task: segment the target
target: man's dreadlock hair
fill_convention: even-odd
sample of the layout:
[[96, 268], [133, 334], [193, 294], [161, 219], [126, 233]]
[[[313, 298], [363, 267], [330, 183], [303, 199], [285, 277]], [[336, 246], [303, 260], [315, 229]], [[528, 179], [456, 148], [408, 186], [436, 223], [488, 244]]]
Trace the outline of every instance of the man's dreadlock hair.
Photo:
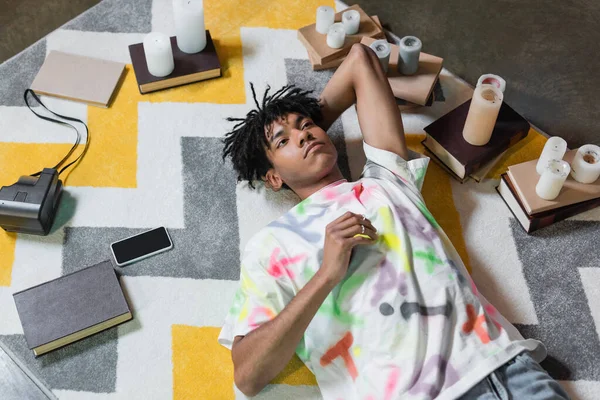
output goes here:
[[250, 187], [254, 189], [253, 181], [261, 179], [272, 166], [266, 155], [265, 148], [268, 144], [265, 133], [265, 127], [269, 127], [273, 122], [290, 113], [296, 113], [311, 118], [317, 125], [322, 120], [321, 109], [317, 99], [309, 96], [313, 91], [300, 89], [294, 85], [286, 85], [269, 96], [270, 86], [267, 86], [263, 96], [262, 104], [258, 103], [254, 85], [250, 83], [253, 98], [257, 108], [248, 112], [245, 118], [226, 118], [231, 122], [238, 122], [224, 139], [223, 160], [230, 155], [235, 170], [238, 174], [238, 182], [242, 180], [248, 180]]

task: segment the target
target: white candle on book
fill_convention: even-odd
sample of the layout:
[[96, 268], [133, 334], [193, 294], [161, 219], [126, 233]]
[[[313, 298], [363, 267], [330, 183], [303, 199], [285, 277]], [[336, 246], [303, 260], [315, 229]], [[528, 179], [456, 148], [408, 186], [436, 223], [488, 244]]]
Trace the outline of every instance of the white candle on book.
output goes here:
[[399, 46], [398, 71], [404, 75], [413, 75], [418, 71], [419, 65], [420, 54], [422, 47], [422, 42], [416, 36], [406, 36], [401, 39]]
[[554, 200], [559, 194], [570, 172], [570, 166], [566, 161], [560, 160], [550, 160], [544, 170], [536, 186], [536, 194], [541, 198], [547, 200]]
[[170, 38], [165, 34], [157, 32], [153, 32], [145, 36], [143, 43], [143, 48], [149, 73], [154, 76], [159, 77], [170, 75], [174, 68], [174, 62]]
[[183, 52], [191, 54], [197, 53], [201, 51], [205, 48], [207, 43], [204, 19], [203, 0], [173, 0], [173, 5], [177, 42], [178, 48]]
[[389, 59], [391, 51], [391, 47], [389, 43], [384, 39], [380, 39], [372, 43], [369, 47], [374, 50], [382, 66], [383, 70], [387, 73], [389, 64]]
[[574, 179], [581, 183], [587, 184], [595, 182], [600, 176], [600, 147], [595, 145], [588, 144], [580, 147], [577, 152], [571, 164], [571, 172]]
[[344, 27], [346, 34], [351, 35], [358, 33], [360, 24], [360, 13], [356, 10], [345, 11], [342, 15], [342, 23]]
[[463, 137], [470, 144], [478, 146], [482, 146], [488, 143], [491, 137], [503, 100], [503, 94], [499, 89], [492, 85], [485, 84], [475, 88], [466, 121], [463, 130]]
[[334, 23], [335, 17], [335, 13], [333, 8], [328, 6], [321, 6], [317, 8], [316, 17], [316, 31], [322, 34], [327, 34], [330, 27]]
[[479, 79], [476, 86], [479, 86], [483, 84], [490, 84], [495, 86], [500, 89], [504, 94], [506, 86], [506, 82], [504, 79], [497, 75], [491, 74], [483, 74]]
[[341, 48], [344, 46], [345, 38], [345, 31], [342, 23], [335, 23], [329, 27], [327, 34], [327, 45], [332, 48]]
[[552, 159], [562, 160], [565, 153], [567, 149], [567, 143], [564, 139], [555, 136], [548, 139], [544, 147], [536, 166], [536, 172], [541, 176], [549, 161]]

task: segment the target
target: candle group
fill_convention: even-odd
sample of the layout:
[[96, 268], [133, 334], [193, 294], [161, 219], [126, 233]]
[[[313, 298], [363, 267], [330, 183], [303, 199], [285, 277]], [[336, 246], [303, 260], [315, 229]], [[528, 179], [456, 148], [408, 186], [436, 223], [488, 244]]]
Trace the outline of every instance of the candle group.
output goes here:
[[571, 164], [571, 173], [573, 178], [577, 181], [581, 183], [587, 184], [595, 182], [600, 176], [600, 147], [595, 145], [588, 144], [580, 147], [577, 152]]
[[321, 6], [317, 8], [316, 17], [316, 31], [322, 34], [327, 34], [329, 29], [334, 23], [335, 17], [335, 13], [332, 7], [326, 6]]
[[398, 71], [404, 75], [412, 75], [416, 73], [419, 67], [419, 61], [422, 45], [421, 40], [414, 36], [407, 36], [401, 39], [399, 46]]
[[174, 68], [174, 61], [170, 39], [167, 35], [157, 32], [152, 32], [145, 37], [143, 41], [143, 47], [149, 73], [154, 76], [163, 77], [171, 74]]
[[177, 42], [178, 48], [183, 52], [191, 54], [197, 53], [203, 50], [207, 43], [204, 19], [203, 0], [173, 0], [173, 6], [175, 22]]
[[344, 46], [345, 38], [345, 32], [344, 27], [342, 23], [333, 23], [329, 28], [327, 33], [327, 37], [326, 41], [328, 46], [332, 48], [341, 48]]
[[539, 175], [542, 175], [547, 166], [549, 161], [553, 159], [562, 160], [563, 157], [567, 149], [567, 144], [565, 140], [559, 137], [550, 137], [546, 143], [536, 166], [536, 170]]
[[570, 166], [566, 161], [553, 159], [548, 162], [536, 186], [536, 194], [541, 198], [547, 200], [554, 200], [559, 194], [567, 177], [570, 172]]
[[389, 59], [391, 51], [391, 45], [385, 40], [381, 39], [377, 40], [370, 45], [370, 48], [373, 49], [379, 59], [379, 60], [384, 71], [387, 73], [389, 64]]
[[463, 137], [470, 144], [478, 146], [482, 146], [488, 143], [491, 137], [503, 100], [503, 94], [499, 89], [492, 85], [485, 84], [475, 88], [475, 89], [463, 130]]
[[346, 34], [351, 35], [358, 33], [360, 25], [360, 13], [356, 10], [350, 10], [342, 13], [342, 23], [344, 27]]

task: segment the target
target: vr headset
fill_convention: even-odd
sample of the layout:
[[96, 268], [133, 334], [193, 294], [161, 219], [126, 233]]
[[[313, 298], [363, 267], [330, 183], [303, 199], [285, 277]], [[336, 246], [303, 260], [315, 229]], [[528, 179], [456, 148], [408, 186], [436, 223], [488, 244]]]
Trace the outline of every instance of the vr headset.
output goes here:
[[[0, 227], [7, 231], [40, 235], [46, 235], [50, 232], [58, 207], [62, 191], [63, 184], [59, 177], [62, 172], [70, 166], [78, 162], [86, 154], [90, 141], [90, 135], [86, 124], [80, 120], [55, 113], [47, 108], [31, 89], [27, 89], [24, 94], [25, 103], [32, 112], [41, 119], [69, 126], [77, 132], [77, 140], [65, 157], [53, 168], [46, 168], [34, 174], [22, 176], [13, 185], [0, 187]], [[70, 121], [80, 122], [86, 128], [87, 142], [82, 152], [76, 159], [59, 169], [68, 159], [80, 143], [81, 135], [76, 127], [66, 122], [41, 115], [34, 111], [29, 104], [27, 94], [32, 95], [41, 106], [54, 115]]]

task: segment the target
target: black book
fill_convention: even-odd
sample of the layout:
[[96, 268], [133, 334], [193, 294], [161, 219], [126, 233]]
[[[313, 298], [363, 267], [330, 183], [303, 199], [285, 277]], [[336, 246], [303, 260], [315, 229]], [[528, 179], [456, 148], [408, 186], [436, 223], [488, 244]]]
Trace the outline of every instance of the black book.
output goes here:
[[116, 274], [109, 260], [13, 294], [14, 299], [28, 346], [37, 356], [82, 339], [131, 319], [132, 315]]

